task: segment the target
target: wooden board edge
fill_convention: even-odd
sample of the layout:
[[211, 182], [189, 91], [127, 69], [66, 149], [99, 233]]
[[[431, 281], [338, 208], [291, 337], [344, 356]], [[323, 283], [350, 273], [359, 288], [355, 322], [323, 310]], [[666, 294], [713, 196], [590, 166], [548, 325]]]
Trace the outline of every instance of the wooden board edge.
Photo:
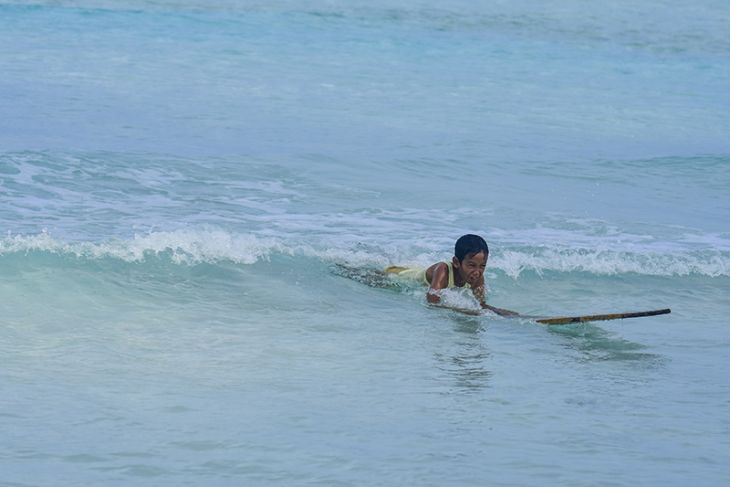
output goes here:
[[538, 323], [549, 325], [554, 325], [600, 321], [632, 318], [652, 316], [667, 314], [671, 313], [671, 309], [667, 308], [654, 310], [634, 312], [603, 314], [576, 316], [554, 317], [539, 318], [535, 320]]

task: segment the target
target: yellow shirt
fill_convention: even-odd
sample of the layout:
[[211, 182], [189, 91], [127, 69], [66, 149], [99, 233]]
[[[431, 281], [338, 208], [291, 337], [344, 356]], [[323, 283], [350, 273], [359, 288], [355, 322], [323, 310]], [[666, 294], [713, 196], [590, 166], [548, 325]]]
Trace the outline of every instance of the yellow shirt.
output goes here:
[[[426, 277], [426, 269], [397, 266], [390, 266], [383, 270], [387, 274], [393, 274], [397, 277], [413, 281], [420, 282], [428, 286], [431, 284]], [[456, 287], [454, 281], [454, 274], [452, 264], [451, 262], [447, 262], [448, 270], [448, 283], [447, 288], [451, 288]], [[464, 287], [470, 287], [468, 283]]]

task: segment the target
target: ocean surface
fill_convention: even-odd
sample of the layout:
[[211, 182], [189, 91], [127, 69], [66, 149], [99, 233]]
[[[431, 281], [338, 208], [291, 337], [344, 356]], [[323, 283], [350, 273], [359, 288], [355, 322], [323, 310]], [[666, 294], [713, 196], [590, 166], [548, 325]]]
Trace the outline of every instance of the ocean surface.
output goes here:
[[[725, 1], [449, 1], [46, 0], [0, 2], [0, 486], [404, 486], [730, 486], [730, 57], [730, 5]], [[491, 249], [486, 277], [490, 303], [531, 315], [552, 316], [672, 308], [665, 316], [554, 327], [487, 314], [475, 317], [426, 305], [423, 288], [405, 285], [378, 287], [368, 277], [389, 264], [426, 266], [452, 257], [455, 238], [466, 233], [481, 234]], [[453, 305], [473, 306], [469, 295], [453, 291], [446, 297]]]

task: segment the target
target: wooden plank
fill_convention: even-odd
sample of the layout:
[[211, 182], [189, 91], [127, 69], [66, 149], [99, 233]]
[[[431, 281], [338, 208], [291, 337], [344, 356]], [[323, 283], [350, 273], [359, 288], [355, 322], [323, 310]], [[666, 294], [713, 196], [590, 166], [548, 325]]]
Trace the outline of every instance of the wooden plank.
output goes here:
[[613, 320], [620, 319], [652, 316], [668, 314], [672, 311], [667, 308], [663, 309], [646, 311], [607, 314], [587, 315], [583, 316], [561, 317], [553, 317], [539, 318], [535, 320], [536, 322], [549, 325], [555, 325], [587, 322]]

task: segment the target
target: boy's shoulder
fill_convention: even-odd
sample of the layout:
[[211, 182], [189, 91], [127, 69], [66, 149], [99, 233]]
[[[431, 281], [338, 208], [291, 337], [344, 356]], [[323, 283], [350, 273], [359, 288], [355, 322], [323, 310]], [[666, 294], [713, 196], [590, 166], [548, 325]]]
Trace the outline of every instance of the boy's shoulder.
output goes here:
[[448, 287], [450, 280], [451, 269], [449, 263], [442, 261], [432, 264], [426, 271], [426, 276], [427, 280], [431, 285], [432, 287], [443, 288]]

